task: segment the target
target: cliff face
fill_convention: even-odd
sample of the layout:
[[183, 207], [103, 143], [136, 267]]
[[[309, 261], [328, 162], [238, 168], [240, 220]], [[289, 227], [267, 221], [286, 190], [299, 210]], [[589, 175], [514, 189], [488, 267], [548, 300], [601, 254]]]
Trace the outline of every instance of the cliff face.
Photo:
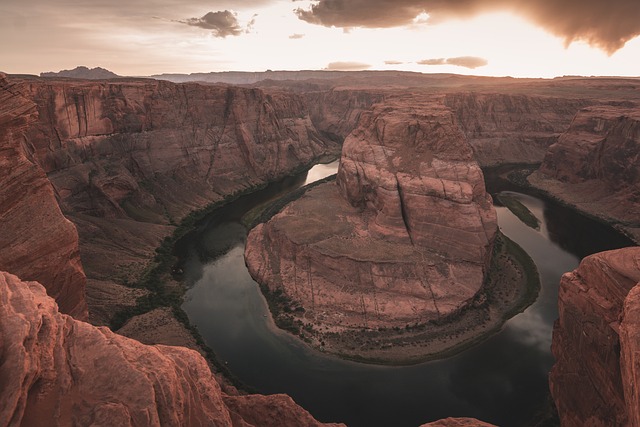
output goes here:
[[552, 350], [557, 361], [550, 374], [550, 386], [563, 426], [639, 426], [640, 412], [637, 388], [640, 378], [639, 362], [640, 338], [637, 331], [640, 302], [640, 248], [635, 247], [599, 253], [585, 258], [576, 270], [563, 276], [560, 284], [559, 305], [559, 319], [554, 328]]
[[[80, 238], [80, 248], [85, 271], [89, 279], [89, 297], [93, 304], [101, 305], [106, 292], [110, 297], [126, 293], [113, 282], [136, 279], [161, 241], [186, 214], [235, 193], [276, 180], [325, 155], [337, 152], [337, 144], [325, 142], [312, 123], [303, 101], [299, 96], [265, 92], [261, 90], [191, 84], [180, 85], [148, 80], [133, 80], [113, 82], [95, 82], [63, 80], [18, 79], [3, 83], [3, 94], [15, 93], [29, 102], [33, 118], [2, 142], [25, 152], [24, 156], [46, 181], [43, 170], [53, 186], [51, 209], [59, 210], [53, 198], [53, 191], [63, 213], [76, 224]], [[34, 228], [28, 221], [23, 226]], [[92, 319], [102, 323], [108, 319]]]
[[58, 312], [55, 302], [45, 294], [44, 288], [36, 282], [22, 282], [15, 276], [0, 271], [0, 426], [59, 426], [82, 425], [157, 426], [273, 426], [278, 420], [277, 414], [285, 414], [283, 426], [322, 426], [287, 396], [228, 396], [222, 393], [206, 362], [197, 352], [183, 348], [157, 345], [149, 346], [113, 333], [106, 328], [97, 328]]
[[444, 318], [470, 303], [482, 285], [496, 229], [496, 215], [485, 189], [482, 173], [473, 159], [471, 150], [455, 125], [451, 112], [435, 99], [413, 98], [389, 100], [361, 116], [358, 127], [345, 141], [336, 185], [331, 183], [319, 186], [291, 204], [268, 222], [253, 229], [249, 235], [245, 256], [251, 275], [274, 291], [282, 291], [305, 310], [304, 317], [325, 326], [378, 328], [402, 326]]
[[385, 92], [370, 89], [364, 90], [334, 88], [330, 90], [305, 93], [304, 97], [309, 108], [311, 118], [317, 129], [333, 140], [342, 142], [356, 127], [362, 113], [369, 110], [373, 104], [383, 101], [385, 97]]
[[0, 268], [22, 276], [29, 280], [37, 280], [44, 284], [49, 294], [57, 300], [61, 310], [80, 319], [87, 319], [87, 307], [84, 296], [86, 279], [81, 266], [76, 228], [62, 214], [55, 199], [54, 190], [42, 169], [30, 159], [28, 143], [23, 138], [29, 127], [38, 121], [38, 112], [35, 104], [21, 95], [18, 89], [0, 75], [0, 221], [2, 228], [0, 235]]
[[546, 97], [533, 95], [518, 95], [491, 93], [452, 93], [445, 97], [445, 104], [455, 112], [456, 120], [473, 148], [477, 160], [483, 167], [508, 163], [536, 163], [542, 161], [548, 147], [556, 141], [560, 134], [568, 128], [573, 117], [579, 109], [594, 102], [579, 99]]
[[628, 104], [623, 106], [611, 105], [585, 108], [576, 115], [569, 129], [549, 149], [539, 170], [530, 177], [529, 181], [536, 186], [588, 213], [614, 223], [618, 223], [638, 240], [640, 239], [640, 108]]

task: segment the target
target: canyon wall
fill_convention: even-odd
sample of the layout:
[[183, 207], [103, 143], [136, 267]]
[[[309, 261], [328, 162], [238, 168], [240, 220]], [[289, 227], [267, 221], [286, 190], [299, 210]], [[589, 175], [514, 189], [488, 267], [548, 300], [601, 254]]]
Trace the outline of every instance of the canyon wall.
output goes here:
[[550, 375], [550, 387], [563, 426], [640, 426], [640, 408], [638, 397], [638, 385], [640, 381], [640, 335], [638, 331], [640, 308], [640, 247], [634, 247], [599, 253], [585, 258], [575, 271], [563, 275], [559, 292], [559, 319], [554, 328], [552, 350], [556, 360]]
[[107, 328], [98, 328], [58, 312], [56, 302], [46, 295], [44, 288], [37, 282], [23, 282], [13, 275], [0, 271], [0, 426], [68, 426], [72, 425], [171, 426], [317, 426], [322, 425], [285, 395], [262, 396], [258, 395], [229, 396], [222, 392], [204, 359], [197, 352], [183, 348], [159, 345], [149, 346], [113, 333]]
[[590, 215], [597, 217], [620, 228], [636, 240], [640, 242], [640, 107], [627, 102], [586, 108], [576, 115], [569, 129], [549, 149], [539, 170], [529, 177], [529, 182], [536, 187]]
[[462, 92], [447, 94], [444, 100], [445, 104], [455, 112], [456, 120], [473, 148], [477, 161], [483, 166], [492, 166], [511, 163], [538, 163], [542, 161], [547, 149], [569, 126], [573, 117], [579, 109], [594, 102], [580, 99], [518, 94]]
[[23, 135], [38, 121], [37, 107], [32, 101], [22, 96], [19, 89], [0, 74], [0, 220], [2, 227], [0, 234], [0, 268], [21, 276], [28, 280], [37, 280], [44, 284], [50, 295], [56, 299], [62, 312], [70, 314], [79, 319], [87, 319], [87, 306], [84, 298], [86, 278], [81, 266], [77, 232], [73, 224], [64, 217], [57, 204], [53, 188], [45, 173], [29, 156], [29, 146]]
[[362, 113], [358, 126], [345, 140], [336, 184], [328, 183], [308, 191], [269, 221], [253, 229], [248, 238], [245, 255], [250, 272], [256, 280], [276, 292], [282, 292], [303, 308], [305, 320], [335, 327], [386, 328], [443, 319], [469, 304], [482, 286], [497, 228], [495, 211], [485, 190], [482, 172], [474, 160], [472, 151], [455, 124], [452, 112], [432, 97], [401, 97], [375, 105], [371, 111]]
[[334, 88], [326, 91], [311, 91], [303, 94], [310, 112], [310, 117], [317, 129], [330, 138], [341, 143], [355, 129], [362, 113], [371, 109], [372, 105], [383, 101], [388, 94], [381, 90], [371, 89], [364, 89], [360, 90], [344, 88]]
[[[22, 152], [25, 159], [43, 180], [49, 179], [50, 209], [61, 211], [76, 225], [80, 238], [80, 250], [85, 272], [89, 278], [88, 296], [98, 315], [91, 320], [103, 324], [110, 309], [100, 306], [107, 300], [117, 300], [128, 291], [116, 284], [136, 280], [160, 243], [188, 213], [237, 193], [251, 189], [291, 174], [326, 155], [336, 155], [339, 146], [323, 137], [314, 127], [301, 97], [292, 94], [270, 93], [257, 89], [191, 84], [180, 85], [150, 80], [131, 80], [106, 82], [30, 79], [12, 79], [1, 84], [4, 96], [17, 96], [29, 104], [31, 118], [12, 131], [12, 138], [3, 138], [3, 143]], [[19, 116], [23, 114], [14, 109], [10, 113]], [[46, 283], [46, 278], [31, 276]]]

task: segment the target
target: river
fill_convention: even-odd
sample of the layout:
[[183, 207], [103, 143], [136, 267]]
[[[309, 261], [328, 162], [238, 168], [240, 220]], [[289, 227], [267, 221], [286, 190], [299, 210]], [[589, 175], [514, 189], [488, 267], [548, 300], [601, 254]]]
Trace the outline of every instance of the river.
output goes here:
[[509, 191], [541, 221], [540, 231], [529, 228], [504, 207], [496, 206], [501, 231], [522, 246], [536, 263], [541, 277], [541, 289], [538, 299], [525, 311], [509, 320], [500, 332], [481, 343], [453, 357], [406, 367], [375, 366], [340, 360], [309, 348], [273, 325], [265, 300], [245, 267], [243, 255], [247, 231], [240, 221], [242, 215], [253, 207], [305, 184], [335, 173], [337, 163], [315, 166], [309, 172], [273, 185], [264, 190], [242, 198], [217, 211], [177, 245], [188, 289], [183, 308], [204, 339], [235, 376], [261, 393], [286, 393], [318, 419], [327, 422], [343, 422], [352, 427], [367, 426], [416, 426], [445, 417], [473, 417], [502, 426], [525, 426], [546, 404], [549, 395], [547, 377], [553, 362], [550, 348], [553, 323], [557, 316], [557, 289], [561, 274], [574, 269], [582, 257], [594, 252], [631, 245], [630, 241], [606, 227], [560, 206], [520, 192], [488, 173], [487, 182], [488, 192]]

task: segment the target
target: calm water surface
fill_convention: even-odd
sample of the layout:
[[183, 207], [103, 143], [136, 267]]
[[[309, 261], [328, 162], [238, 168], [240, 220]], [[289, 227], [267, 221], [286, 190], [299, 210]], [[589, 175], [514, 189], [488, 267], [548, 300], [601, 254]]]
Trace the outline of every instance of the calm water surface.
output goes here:
[[[350, 426], [412, 426], [449, 416], [474, 417], [503, 426], [524, 426], [546, 402], [548, 395], [547, 376], [553, 362], [550, 350], [552, 325], [557, 316], [557, 287], [561, 274], [577, 267], [580, 258], [597, 251], [631, 245], [629, 241], [605, 227], [561, 207], [531, 196], [511, 191], [541, 222], [541, 229], [537, 231], [526, 226], [504, 207], [496, 207], [501, 231], [521, 245], [535, 261], [541, 277], [542, 287], [538, 300], [524, 312], [508, 321], [502, 331], [480, 344], [454, 357], [407, 367], [391, 367], [367, 365], [339, 360], [308, 348], [274, 326], [265, 301], [245, 267], [243, 254], [247, 231], [239, 221], [243, 214], [253, 207], [305, 184], [335, 173], [338, 163], [315, 166], [308, 174], [295, 177], [239, 200], [213, 214], [208, 221], [178, 244], [189, 289], [183, 307], [208, 344], [240, 380], [263, 393], [286, 393], [321, 421], [343, 422]], [[512, 189], [488, 175], [488, 190], [493, 193]]]

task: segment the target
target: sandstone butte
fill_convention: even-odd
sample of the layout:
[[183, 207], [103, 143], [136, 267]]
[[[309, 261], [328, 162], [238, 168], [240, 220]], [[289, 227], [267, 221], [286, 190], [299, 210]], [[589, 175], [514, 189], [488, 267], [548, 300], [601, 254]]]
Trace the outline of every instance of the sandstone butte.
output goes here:
[[550, 387], [563, 427], [582, 426], [640, 426], [640, 399], [639, 395], [640, 373], [640, 247], [634, 247], [600, 253], [584, 258], [576, 270], [564, 274], [561, 280], [559, 294], [559, 319], [554, 328], [552, 350], [557, 361], [550, 374]]
[[324, 184], [307, 192], [266, 223], [256, 227], [249, 234], [245, 255], [250, 274], [273, 291], [280, 290], [305, 309], [303, 317], [314, 324], [339, 330], [351, 328], [389, 328], [442, 319], [456, 312], [471, 302], [482, 286], [497, 228], [495, 211], [484, 185], [483, 175], [464, 136], [456, 125], [451, 110], [433, 97], [387, 99], [361, 115], [358, 126], [345, 140], [336, 183]]
[[539, 169], [527, 179], [533, 186], [543, 190], [553, 197], [586, 213], [614, 225], [640, 243], [640, 109], [630, 101], [589, 107], [580, 110], [571, 123], [570, 128], [558, 138], [557, 142], [550, 146]]

